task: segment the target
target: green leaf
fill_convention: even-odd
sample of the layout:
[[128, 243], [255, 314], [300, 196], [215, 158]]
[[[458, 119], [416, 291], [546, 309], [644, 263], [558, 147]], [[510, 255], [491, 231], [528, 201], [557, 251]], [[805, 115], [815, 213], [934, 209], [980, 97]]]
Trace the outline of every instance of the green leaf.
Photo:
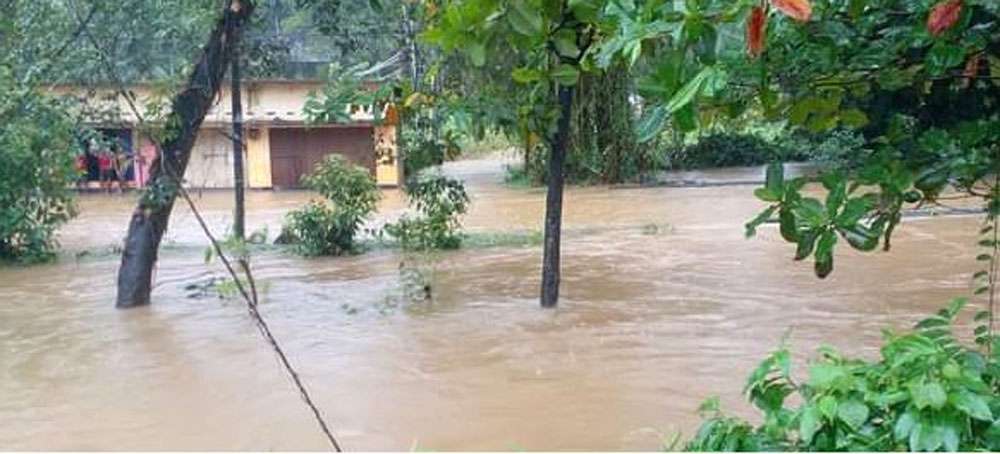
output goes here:
[[486, 50], [485, 45], [480, 42], [474, 41], [467, 44], [464, 49], [470, 60], [474, 66], [480, 67], [485, 64]]
[[951, 44], [945, 41], [937, 41], [927, 53], [927, 70], [933, 75], [940, 75], [949, 69], [963, 63], [965, 59], [965, 51], [962, 46]]
[[819, 410], [815, 407], [811, 405], [806, 405], [803, 410], [800, 416], [799, 427], [799, 436], [803, 443], [808, 445], [811, 441], [813, 437], [819, 430], [822, 426], [822, 422]]
[[778, 207], [776, 206], [771, 206], [759, 214], [749, 222], [745, 224], [745, 234], [747, 238], [754, 236], [756, 232], [756, 228], [760, 225], [769, 220]]
[[580, 50], [577, 45], [577, 35], [573, 30], [567, 29], [561, 29], [554, 35], [554, 43], [556, 50], [561, 56], [569, 58], [578, 58], [580, 55]]
[[636, 135], [638, 143], [644, 143], [648, 142], [659, 135], [665, 125], [667, 113], [663, 106], [655, 106], [646, 113], [636, 124]]
[[537, 10], [525, 0], [514, 0], [509, 3], [510, 7], [507, 12], [506, 16], [511, 27], [519, 34], [531, 37], [537, 37], [541, 35], [543, 27], [541, 12]]
[[818, 407], [822, 415], [828, 420], [832, 421], [836, 418], [838, 411], [838, 402], [836, 398], [830, 395], [825, 395], [818, 400]]
[[572, 86], [576, 84], [579, 78], [579, 70], [574, 66], [567, 64], [561, 64], [551, 71], [550, 75], [559, 85], [568, 86]]
[[956, 393], [952, 393], [948, 398], [951, 404], [970, 417], [976, 419], [984, 421], [992, 421], [993, 417], [986, 398], [968, 391], [963, 390]]
[[815, 274], [821, 279], [827, 277], [833, 269], [833, 248], [837, 241], [837, 237], [833, 230], [826, 230], [821, 235], [817, 244], [815, 254]]
[[929, 382], [911, 387], [910, 391], [914, 404], [920, 409], [929, 408], [938, 409], [942, 408], [947, 401], [947, 395], [943, 387], [938, 382]]
[[524, 67], [514, 68], [511, 74], [513, 79], [517, 82], [525, 84], [535, 82], [541, 80], [543, 76], [542, 72], [538, 70]]
[[783, 206], [779, 212], [780, 232], [783, 238], [788, 242], [797, 243], [799, 238], [799, 234], [796, 222], [796, 217], [792, 210], [786, 206]]
[[823, 204], [818, 200], [814, 198], [803, 198], [793, 209], [797, 218], [801, 219], [810, 226], [818, 228], [826, 226], [827, 220], [827, 214]]
[[893, 427], [893, 435], [897, 441], [902, 441], [907, 439], [918, 421], [917, 416], [911, 411], [907, 409], [897, 420]]
[[861, 128], [867, 125], [869, 122], [868, 116], [862, 111], [858, 109], [848, 109], [840, 112], [840, 121], [845, 125], [852, 128]]
[[862, 426], [867, 419], [869, 414], [869, 408], [862, 402], [855, 399], [851, 399], [840, 403], [837, 413], [839, 419], [845, 422], [847, 425], [856, 430]]
[[799, 235], [796, 252], [794, 259], [798, 261], [809, 257], [812, 253], [815, 247], [819, 234], [817, 230], [810, 230]]
[[843, 366], [829, 363], [815, 363], [810, 366], [809, 371], [809, 379], [808, 384], [812, 387], [821, 390], [831, 389], [839, 380], [847, 377], [847, 372]]
[[841, 234], [853, 248], [863, 251], [873, 251], [878, 245], [879, 236], [875, 232], [860, 224], [845, 228], [839, 228], [838, 230]]
[[577, 19], [582, 22], [594, 22], [598, 19], [599, 9], [599, 4], [594, 0], [569, 0], [568, 5]]
[[671, 114], [686, 106], [691, 103], [694, 99], [701, 91], [706, 80], [712, 75], [714, 68], [710, 66], [704, 68], [693, 78], [678, 90], [671, 98], [666, 105], [667, 112]]
[[770, 202], [777, 202], [781, 200], [781, 193], [775, 191], [768, 187], [762, 187], [754, 190], [753, 194], [761, 201]]

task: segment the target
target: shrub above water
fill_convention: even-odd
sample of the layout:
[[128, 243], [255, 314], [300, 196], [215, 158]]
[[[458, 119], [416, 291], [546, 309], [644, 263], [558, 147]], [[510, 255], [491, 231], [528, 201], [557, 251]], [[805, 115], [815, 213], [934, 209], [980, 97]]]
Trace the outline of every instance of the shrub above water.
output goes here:
[[16, 87], [6, 73], [0, 72], [0, 119], [3, 123], [0, 133], [0, 258], [29, 262], [40, 261], [52, 257], [56, 246], [54, 231], [75, 214], [72, 184], [78, 177], [74, 164], [79, 148], [73, 133], [75, 124], [66, 113], [66, 109], [54, 100], [26, 88]]
[[[848, 358], [829, 348], [820, 349], [821, 357], [809, 365], [808, 378], [804, 381], [792, 378], [790, 352], [783, 347], [771, 355], [750, 375], [745, 392], [752, 404], [763, 412], [763, 423], [756, 426], [740, 419], [725, 416], [719, 410], [717, 400], [711, 400], [701, 407], [708, 417], [687, 449], [694, 451], [751, 451], [774, 450], [803, 451], [877, 451], [1000, 450], [1000, 400], [997, 393], [1000, 382], [1000, 352], [985, 323], [989, 316], [987, 312], [976, 314], [976, 320], [984, 324], [975, 328], [976, 343], [982, 347], [970, 347], [960, 343], [952, 333], [952, 324], [966, 301], [958, 299], [934, 316], [919, 322], [913, 331], [905, 334], [888, 334], [878, 361]], [[791, 395], [798, 404], [793, 407], [786, 402]]]
[[777, 161], [794, 161], [804, 159], [804, 154], [792, 151], [786, 148], [751, 134], [733, 133], [717, 133], [700, 138], [696, 143], [669, 150], [667, 154], [668, 165], [672, 168], [681, 170], [741, 166], [755, 166]]
[[294, 242], [302, 254], [311, 256], [324, 255], [341, 255], [356, 251], [356, 237], [363, 224], [374, 212], [381, 197], [376, 182], [367, 169], [353, 165], [340, 155], [331, 154], [318, 164], [313, 172], [303, 178], [304, 185], [322, 195], [326, 201], [310, 201], [305, 207], [288, 213], [281, 237], [283, 242]]
[[407, 196], [420, 215], [418, 217], [402, 216], [399, 221], [385, 226], [385, 233], [399, 240], [404, 249], [412, 250], [457, 249], [461, 244], [461, 225], [458, 217], [465, 214], [470, 200], [462, 182], [439, 174], [425, 174], [408, 183], [406, 189]]

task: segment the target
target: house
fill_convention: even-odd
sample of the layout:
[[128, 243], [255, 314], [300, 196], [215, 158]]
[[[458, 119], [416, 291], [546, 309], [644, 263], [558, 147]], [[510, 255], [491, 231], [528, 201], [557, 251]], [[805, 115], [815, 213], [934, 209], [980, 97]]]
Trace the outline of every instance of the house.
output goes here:
[[[298, 188], [300, 179], [329, 153], [340, 153], [352, 162], [369, 170], [380, 186], [399, 186], [402, 176], [402, 163], [397, 159], [396, 124], [376, 123], [371, 111], [352, 112], [351, 122], [344, 124], [309, 124], [302, 111], [310, 93], [320, 91], [324, 82], [317, 80], [297, 80], [275, 79], [244, 81], [242, 91], [245, 143], [245, 180], [249, 188]], [[121, 178], [130, 185], [138, 188], [145, 185], [156, 150], [151, 140], [138, 131], [139, 122], [127, 103], [109, 87], [84, 90], [80, 87], [64, 85], [51, 88], [54, 94], [86, 97], [89, 106], [97, 111], [112, 112], [114, 120], [96, 120], [100, 116], [92, 115], [95, 127], [108, 138], [116, 139], [125, 155], [131, 156]], [[232, 119], [230, 90], [227, 84], [218, 96], [217, 101], [205, 118], [193, 149], [185, 177], [185, 185], [197, 188], [232, 188], [234, 178], [231, 133]], [[130, 87], [140, 108], [160, 101], [169, 104], [169, 99], [157, 96], [158, 89], [150, 84]], [[89, 156], [87, 178], [95, 186], [99, 177], [96, 157]]]

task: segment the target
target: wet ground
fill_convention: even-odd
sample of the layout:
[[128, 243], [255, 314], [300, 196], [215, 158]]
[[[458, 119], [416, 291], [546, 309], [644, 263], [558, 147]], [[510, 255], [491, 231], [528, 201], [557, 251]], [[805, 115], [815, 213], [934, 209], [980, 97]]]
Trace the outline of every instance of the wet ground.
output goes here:
[[[747, 185], [688, 188], [570, 188], [565, 199], [562, 300], [557, 311], [537, 308], [541, 249], [532, 243], [462, 249], [419, 261], [434, 290], [432, 301], [416, 302], [403, 298], [406, 276], [398, 266], [408, 259], [387, 248], [348, 258], [304, 259], [275, 249], [253, 255], [255, 274], [264, 287], [262, 310], [347, 450], [465, 449], [470, 450], [653, 450], [678, 431], [688, 437], [698, 425], [697, 406], [706, 397], [719, 394], [727, 409], [750, 415], [739, 394], [746, 374], [788, 334], [800, 367], [821, 341], [853, 354], [876, 356], [882, 327], [904, 327], [968, 290], [975, 263], [978, 216], [910, 218], [897, 231], [892, 252], [861, 254], [840, 247], [832, 277], [816, 280], [808, 263], [792, 262], [793, 248], [782, 241], [773, 226], [763, 227], [755, 239], [743, 239], [743, 223], [761, 209]], [[180, 205], [175, 213], [156, 274], [152, 307], [123, 311], [113, 309], [117, 243], [122, 239], [134, 196], [88, 194], [81, 198], [81, 215], [61, 231], [65, 254], [57, 263], [24, 268], [0, 267], [0, 447], [7, 449], [203, 449], [308, 450], [328, 448], [310, 415], [237, 299], [189, 298], [189, 284], [222, 275], [218, 263], [204, 263], [205, 242], [191, 214]], [[464, 223], [472, 234], [538, 231], [544, 210], [544, 190], [504, 187], [501, 162], [471, 161], [451, 164], [448, 171], [467, 180], [474, 204]], [[310, 198], [308, 192], [249, 192], [247, 230], [266, 228], [274, 238], [284, 213]], [[214, 229], [224, 231], [230, 220], [231, 192], [210, 191], [197, 198]], [[731, 170], [684, 175], [685, 181], [759, 180], [761, 170]], [[375, 225], [399, 214], [406, 206], [398, 191], [389, 190]]]

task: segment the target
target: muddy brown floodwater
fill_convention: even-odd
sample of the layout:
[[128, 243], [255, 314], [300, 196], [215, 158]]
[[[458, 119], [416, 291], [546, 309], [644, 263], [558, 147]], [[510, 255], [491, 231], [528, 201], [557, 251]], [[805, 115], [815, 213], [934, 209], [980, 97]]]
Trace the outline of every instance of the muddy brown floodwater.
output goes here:
[[[678, 430], [686, 439], [698, 425], [697, 406], [706, 396], [721, 395], [724, 406], [740, 414], [752, 414], [739, 395], [746, 373], [788, 333], [798, 366], [823, 341], [847, 352], [875, 357], [882, 327], [903, 328], [968, 289], [975, 266], [977, 216], [908, 219], [896, 235], [893, 252], [862, 255], [840, 247], [834, 274], [824, 281], [813, 278], [810, 263], [795, 263], [773, 226], [763, 227], [756, 239], [744, 240], [742, 224], [760, 209], [748, 185], [698, 188], [571, 188], [566, 193], [563, 294], [558, 311], [538, 309], [540, 248], [537, 244], [465, 249], [440, 255], [432, 268], [433, 302], [404, 303], [400, 296], [400, 255], [384, 249], [349, 258], [304, 259], [274, 250], [254, 254], [254, 270], [265, 287], [262, 310], [347, 450], [465, 449], [470, 450], [653, 450]], [[204, 264], [204, 241], [187, 209], [176, 210], [158, 267], [152, 307], [123, 311], [113, 309], [117, 257], [112, 248], [123, 236], [133, 196], [86, 195], [81, 200], [82, 214], [61, 232], [65, 255], [53, 265], [0, 268], [0, 447], [7, 449], [210, 449], [301, 450], [327, 449], [326, 442], [239, 301], [188, 298], [187, 285], [221, 273], [218, 263]], [[499, 162], [474, 161], [452, 164], [449, 171], [467, 179], [474, 203], [465, 223], [472, 232], [538, 230], [543, 215], [543, 190], [505, 188]], [[267, 226], [273, 239], [284, 213], [311, 196], [300, 192], [250, 192], [248, 200], [248, 231]], [[205, 191], [199, 201], [217, 231], [228, 224], [231, 193]], [[398, 193], [390, 190], [382, 206], [383, 219], [397, 215], [406, 205]], [[759, 170], [714, 173], [724, 178], [757, 177]]]

